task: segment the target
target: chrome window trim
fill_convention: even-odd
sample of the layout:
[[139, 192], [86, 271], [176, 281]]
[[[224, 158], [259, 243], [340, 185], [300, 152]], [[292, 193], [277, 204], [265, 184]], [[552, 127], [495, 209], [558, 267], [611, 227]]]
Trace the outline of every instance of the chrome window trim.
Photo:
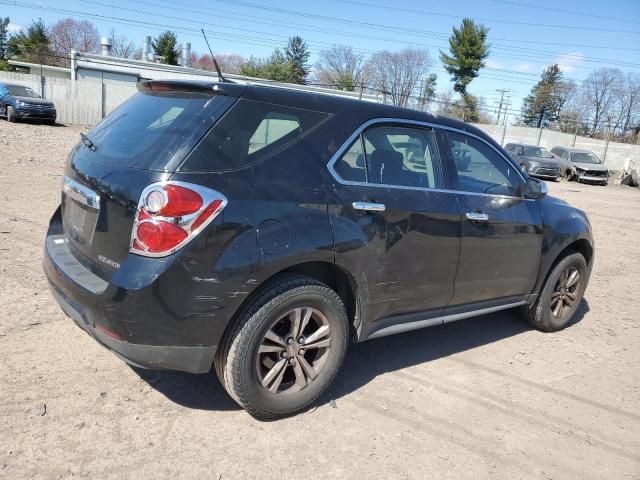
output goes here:
[[[380, 118], [370, 119], [359, 126], [333, 155], [326, 166], [334, 179], [340, 184], [345, 185], [389, 188], [403, 190], [414, 190], [431, 192], [452, 193], [458, 194], [463, 193], [469, 195], [508, 198], [512, 198], [524, 200], [534, 201], [534, 199], [528, 199], [523, 196], [518, 196], [473, 192], [461, 190], [405, 186], [386, 184], [375, 184], [363, 182], [357, 182], [345, 180], [339, 175], [334, 166], [337, 162], [351, 146], [362, 132], [373, 125], [386, 124], [414, 127], [420, 127], [434, 129], [440, 129], [459, 133], [476, 139], [484, 143], [492, 149], [510, 165], [521, 179], [523, 183], [526, 183], [526, 179], [520, 170], [513, 162], [487, 141], [479, 136], [469, 132], [456, 128], [429, 122], [408, 119], [380, 117]], [[442, 164], [442, 157], [440, 154], [441, 162]]]

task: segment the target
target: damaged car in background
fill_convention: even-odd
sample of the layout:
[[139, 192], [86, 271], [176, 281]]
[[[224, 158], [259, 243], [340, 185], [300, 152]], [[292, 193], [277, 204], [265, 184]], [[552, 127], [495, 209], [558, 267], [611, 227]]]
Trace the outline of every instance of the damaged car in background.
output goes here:
[[609, 180], [610, 174], [609, 170], [598, 157], [595, 153], [589, 150], [571, 147], [557, 146], [550, 151], [557, 157], [560, 162], [563, 174], [568, 180], [594, 184], [607, 185]]

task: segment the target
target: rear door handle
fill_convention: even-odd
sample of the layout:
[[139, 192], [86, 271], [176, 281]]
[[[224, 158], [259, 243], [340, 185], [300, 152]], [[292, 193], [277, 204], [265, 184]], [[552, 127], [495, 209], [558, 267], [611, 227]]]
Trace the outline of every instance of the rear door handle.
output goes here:
[[353, 202], [352, 205], [355, 210], [367, 211], [378, 212], [383, 212], [386, 210], [386, 206], [380, 203], [364, 202]]
[[479, 222], [485, 222], [489, 220], [489, 215], [485, 214], [486, 213], [474, 212], [469, 212], [465, 214], [468, 220]]

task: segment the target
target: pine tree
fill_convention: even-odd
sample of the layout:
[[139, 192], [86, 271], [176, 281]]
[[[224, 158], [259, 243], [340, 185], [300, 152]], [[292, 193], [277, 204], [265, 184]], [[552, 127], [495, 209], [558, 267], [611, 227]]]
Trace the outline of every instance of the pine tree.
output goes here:
[[174, 32], [168, 30], [158, 35], [160, 36], [152, 41], [152, 45], [155, 55], [163, 57], [163, 63], [171, 65], [178, 65], [177, 38]]
[[464, 18], [460, 28], [453, 27], [453, 33], [449, 40], [450, 50], [451, 56], [441, 51], [440, 56], [441, 60], [446, 71], [451, 75], [454, 82], [454, 90], [459, 93], [464, 97], [467, 91], [467, 87], [472, 80], [478, 76], [479, 70], [485, 66], [484, 59], [489, 55], [489, 46], [487, 43], [488, 28], [483, 25], [476, 25], [472, 19]]
[[40, 18], [38, 21], [34, 21], [27, 29], [12, 36], [8, 42], [8, 55], [19, 60], [44, 64], [55, 64], [57, 59], [50, 49], [49, 39], [47, 33], [47, 27]]
[[290, 77], [288, 82], [302, 84], [306, 83], [306, 78], [310, 71], [308, 63], [310, 55], [306, 42], [299, 36], [294, 36], [289, 39], [284, 52], [285, 59], [290, 65]]
[[539, 127], [548, 122], [554, 122], [558, 120], [563, 102], [563, 98], [562, 91], [564, 86], [563, 75], [558, 65], [554, 64], [546, 68], [541, 75], [541, 80], [534, 86], [529, 94], [523, 101], [522, 112], [523, 123], [526, 125]]
[[450, 55], [440, 51], [440, 57], [446, 71], [451, 75], [454, 82], [454, 90], [461, 95], [464, 106], [464, 119], [470, 121], [478, 118], [477, 105], [475, 98], [467, 93], [467, 88], [471, 81], [478, 76], [479, 70], [485, 66], [484, 59], [489, 55], [489, 46], [487, 42], [488, 28], [481, 24], [477, 25], [470, 18], [464, 18], [460, 28], [453, 27], [453, 33], [449, 39]]

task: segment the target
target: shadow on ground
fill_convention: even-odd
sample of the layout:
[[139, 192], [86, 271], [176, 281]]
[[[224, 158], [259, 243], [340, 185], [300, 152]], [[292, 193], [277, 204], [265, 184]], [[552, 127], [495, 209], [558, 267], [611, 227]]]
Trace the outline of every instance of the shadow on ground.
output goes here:
[[[514, 336], [532, 329], [520, 316], [518, 310], [509, 310], [424, 329], [351, 345], [341, 371], [334, 382], [321, 398], [320, 404], [349, 394], [367, 384], [377, 376], [452, 355]], [[195, 375], [178, 372], [153, 371], [132, 367], [138, 375], [170, 400], [187, 408], [210, 410], [236, 410], [240, 408], [227, 394], [214, 373]], [[589, 309], [588, 303], [584, 299], [568, 328], [580, 322]]]

